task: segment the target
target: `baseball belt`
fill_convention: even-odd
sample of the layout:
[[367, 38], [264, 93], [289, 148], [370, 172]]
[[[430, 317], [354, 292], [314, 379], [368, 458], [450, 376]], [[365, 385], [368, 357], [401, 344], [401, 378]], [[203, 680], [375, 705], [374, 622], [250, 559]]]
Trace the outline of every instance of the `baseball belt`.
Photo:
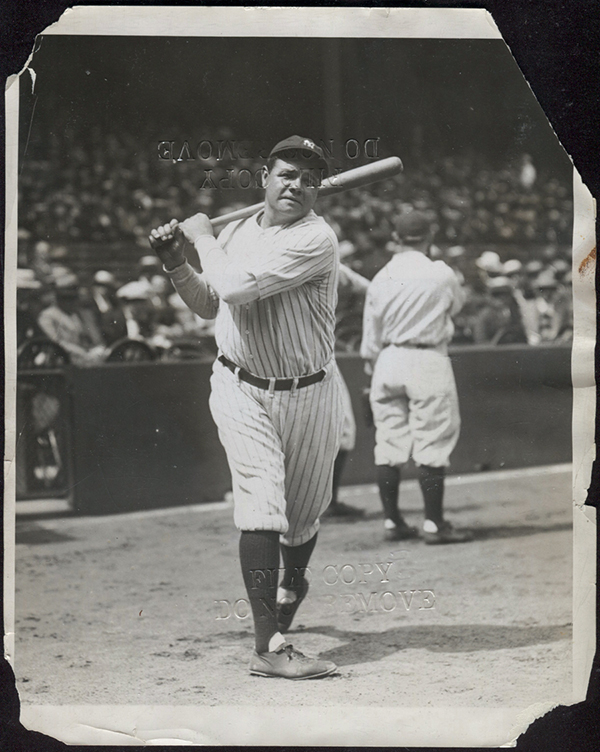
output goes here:
[[[430, 344], [418, 343], [404, 342], [395, 346], [402, 347], [420, 349], [433, 349], [439, 346], [438, 345]], [[382, 350], [390, 346], [396, 343], [384, 343]]]
[[[288, 391], [294, 388], [302, 388], [322, 381], [325, 376], [325, 370], [323, 369], [315, 373], [295, 379], [296, 378], [278, 378], [274, 379], [274, 391]], [[223, 355], [220, 355], [218, 360], [241, 379], [253, 386], [266, 390], [271, 389], [271, 379], [258, 377], [235, 364]]]

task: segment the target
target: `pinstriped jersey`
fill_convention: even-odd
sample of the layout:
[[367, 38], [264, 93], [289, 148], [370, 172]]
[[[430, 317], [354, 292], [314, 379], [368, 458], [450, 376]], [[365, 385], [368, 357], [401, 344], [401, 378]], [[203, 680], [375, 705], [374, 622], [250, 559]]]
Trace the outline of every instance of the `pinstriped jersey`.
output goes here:
[[263, 229], [260, 225], [260, 214], [229, 224], [217, 238], [231, 260], [254, 277], [261, 293], [258, 300], [238, 305], [220, 303], [215, 324], [215, 336], [221, 352], [236, 364], [261, 377], [291, 377], [307, 375], [323, 368], [333, 358], [335, 317], [339, 268], [339, 249], [335, 233], [323, 219], [312, 212], [291, 225], [275, 226]]

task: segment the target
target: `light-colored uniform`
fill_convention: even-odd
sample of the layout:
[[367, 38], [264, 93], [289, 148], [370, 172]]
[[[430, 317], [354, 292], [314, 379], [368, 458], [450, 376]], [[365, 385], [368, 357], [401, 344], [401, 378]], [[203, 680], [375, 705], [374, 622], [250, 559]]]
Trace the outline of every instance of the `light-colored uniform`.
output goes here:
[[333, 359], [339, 259], [337, 238], [326, 222], [312, 211], [307, 216], [290, 225], [261, 228], [258, 215], [228, 225], [218, 237], [229, 258], [254, 277], [260, 292], [260, 299], [238, 305], [221, 302], [212, 289], [187, 263], [175, 269], [170, 275], [183, 301], [202, 318], [216, 317], [215, 334], [220, 354], [257, 377], [274, 380], [278, 378], [297, 378], [325, 370], [325, 378], [318, 383], [287, 391], [268, 390], [248, 384], [216, 359], [211, 380], [210, 408], [232, 472], [235, 525], [241, 530], [268, 530], [280, 532], [283, 544], [297, 546], [311, 539], [319, 528], [319, 517], [331, 500], [333, 463], [339, 447], [342, 418], [340, 375]]
[[464, 293], [452, 269], [444, 261], [433, 261], [417, 250], [399, 251], [375, 277], [368, 288], [365, 306], [361, 357], [375, 362], [370, 397], [376, 431], [375, 465], [398, 466], [407, 462], [411, 455], [417, 465], [440, 467], [449, 465], [449, 457], [457, 442], [460, 428], [460, 418], [456, 385], [447, 349], [454, 330], [451, 316], [457, 313], [464, 303]]

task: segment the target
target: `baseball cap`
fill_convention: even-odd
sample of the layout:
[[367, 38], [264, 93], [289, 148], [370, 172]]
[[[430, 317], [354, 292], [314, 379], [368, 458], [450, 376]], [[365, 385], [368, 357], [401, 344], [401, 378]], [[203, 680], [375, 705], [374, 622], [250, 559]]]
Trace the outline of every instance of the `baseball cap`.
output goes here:
[[418, 242], [424, 240], [429, 234], [431, 223], [429, 216], [425, 212], [418, 210], [414, 210], [398, 217], [394, 222], [394, 227], [397, 234], [400, 238], [406, 241]]
[[312, 139], [295, 135], [287, 138], [277, 143], [272, 149], [269, 155], [269, 159], [286, 152], [290, 152], [290, 158], [302, 159], [307, 161], [317, 157], [317, 162], [325, 171], [328, 176], [331, 172], [330, 166], [321, 147], [317, 146]]

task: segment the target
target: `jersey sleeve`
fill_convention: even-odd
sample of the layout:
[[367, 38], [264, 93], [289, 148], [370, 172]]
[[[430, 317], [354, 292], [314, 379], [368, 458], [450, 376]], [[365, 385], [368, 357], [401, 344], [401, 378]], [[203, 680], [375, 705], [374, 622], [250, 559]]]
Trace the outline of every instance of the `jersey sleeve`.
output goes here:
[[284, 245], [278, 243], [275, 237], [272, 247], [266, 247], [264, 257], [249, 269], [258, 284], [261, 300], [300, 286], [311, 280], [331, 272], [337, 263], [337, 242], [327, 229], [316, 225], [309, 225], [305, 228], [295, 228], [294, 235], [284, 235], [286, 241]]
[[454, 270], [443, 261], [438, 261], [440, 278], [442, 282], [448, 289], [450, 296], [450, 308], [449, 312], [451, 316], [455, 316], [463, 307], [466, 301], [466, 292]]
[[207, 282], [202, 274], [197, 274], [189, 264], [186, 262], [167, 273], [175, 288], [190, 310], [205, 319], [211, 319], [216, 317], [219, 306], [219, 299], [215, 292]]

